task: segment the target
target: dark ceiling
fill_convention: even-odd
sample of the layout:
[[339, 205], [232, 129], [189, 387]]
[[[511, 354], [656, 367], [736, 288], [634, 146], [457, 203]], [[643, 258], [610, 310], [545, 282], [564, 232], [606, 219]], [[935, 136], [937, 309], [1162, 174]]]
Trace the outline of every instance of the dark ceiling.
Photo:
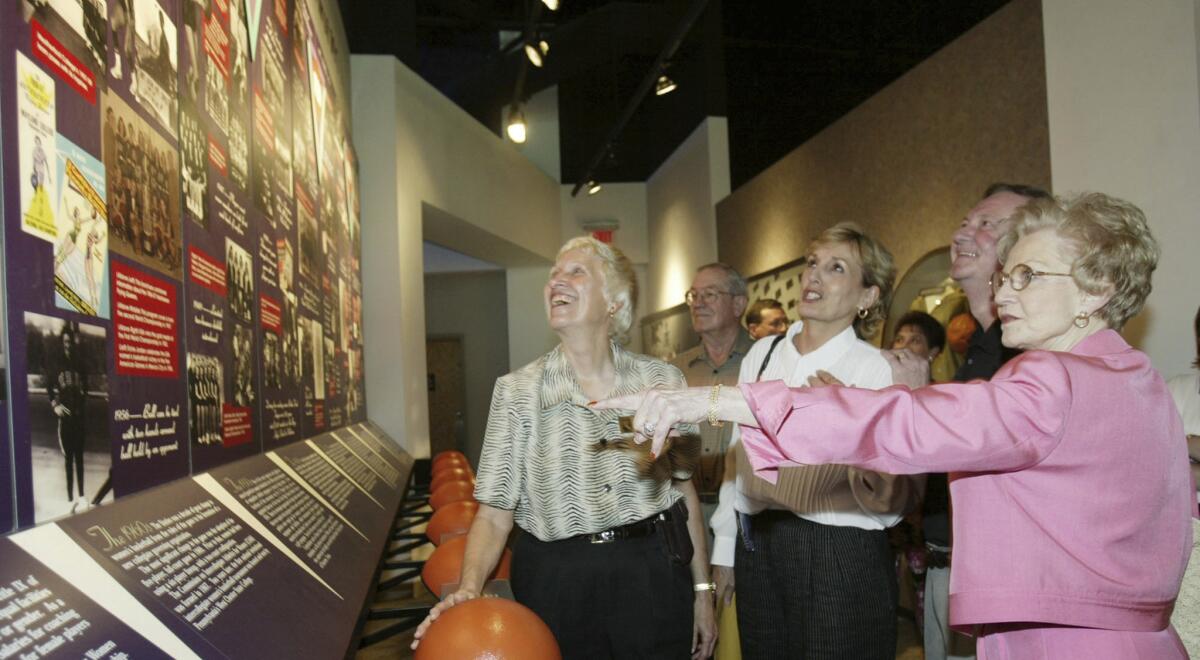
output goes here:
[[[1000, 0], [710, 0], [671, 61], [669, 75], [679, 83], [677, 91], [662, 97], [647, 95], [592, 177], [602, 181], [645, 181], [706, 116], [728, 116], [732, 184], [735, 189], [1006, 3]], [[560, 9], [551, 13], [537, 0], [340, 0], [352, 53], [393, 54], [483, 123], [499, 133], [504, 109], [512, 102], [520, 73], [525, 68], [524, 96], [558, 85], [562, 182], [575, 183], [581, 179], [660, 52], [696, 0], [560, 0]], [[537, 33], [552, 46], [544, 69], [529, 67], [519, 47], [501, 51], [500, 30]]]

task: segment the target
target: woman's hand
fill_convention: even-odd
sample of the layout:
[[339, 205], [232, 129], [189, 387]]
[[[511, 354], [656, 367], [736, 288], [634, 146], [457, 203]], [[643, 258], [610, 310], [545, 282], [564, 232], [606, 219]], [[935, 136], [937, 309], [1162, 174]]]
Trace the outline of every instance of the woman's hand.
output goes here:
[[715, 609], [712, 595], [708, 591], [696, 592], [694, 603], [694, 615], [692, 653], [692, 660], [702, 660], [712, 656], [717, 638], [717, 626], [715, 618]]
[[920, 357], [907, 348], [900, 350], [883, 350], [882, 354], [892, 368], [894, 384], [901, 384], [913, 389], [923, 387], [930, 382], [930, 361]]
[[718, 565], [712, 565], [712, 573], [714, 581], [716, 585], [716, 595], [719, 602], [723, 601], [725, 606], [731, 605], [735, 590], [735, 575], [733, 567]]
[[739, 389], [735, 386], [721, 387], [718, 401], [714, 404], [711, 400], [714, 387], [695, 387], [675, 390], [653, 389], [632, 394], [589, 403], [593, 408], [603, 410], [636, 410], [633, 422], [635, 441], [640, 444], [647, 439], [651, 439], [651, 455], [656, 456], [661, 454], [667, 437], [675, 424], [708, 421], [710, 409], [718, 419], [752, 426], [757, 423]]
[[477, 598], [481, 595], [478, 590], [460, 589], [447, 596], [431, 609], [427, 616], [416, 629], [414, 633], [414, 639], [411, 645], [411, 649], [416, 649], [430, 626], [443, 612], [455, 605]]
[[809, 387], [819, 387], [833, 385], [844, 386], [844, 383], [830, 373], [823, 370], [818, 370], [815, 374], [809, 377], [808, 381]]

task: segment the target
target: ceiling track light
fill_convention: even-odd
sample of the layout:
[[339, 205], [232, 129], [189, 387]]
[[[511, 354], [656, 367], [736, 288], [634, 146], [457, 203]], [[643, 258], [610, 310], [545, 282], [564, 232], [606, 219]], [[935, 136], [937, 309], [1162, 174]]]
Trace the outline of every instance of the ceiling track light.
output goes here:
[[550, 48], [548, 42], [543, 39], [536, 42], [527, 42], [524, 46], [524, 51], [530, 63], [536, 67], [541, 68], [544, 63], [544, 59], [548, 53]]
[[603, 189], [602, 185], [594, 180], [591, 180], [586, 183], [587, 193], [590, 196], [594, 195], [598, 193]]
[[508, 120], [506, 127], [506, 132], [509, 138], [516, 144], [525, 144], [527, 137], [527, 128], [523, 112], [520, 105], [514, 103], [510, 108]]
[[658, 96], [663, 96], [673, 91], [677, 88], [677, 84], [674, 80], [664, 73], [659, 76], [655, 88], [655, 94]]

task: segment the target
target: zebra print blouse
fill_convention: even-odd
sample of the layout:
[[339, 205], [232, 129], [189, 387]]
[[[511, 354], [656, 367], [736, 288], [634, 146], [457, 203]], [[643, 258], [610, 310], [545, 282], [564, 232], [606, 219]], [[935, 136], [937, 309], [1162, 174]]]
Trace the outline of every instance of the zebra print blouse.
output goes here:
[[[599, 444], [599, 440], [619, 437], [618, 412], [591, 410], [560, 345], [534, 362], [497, 380], [493, 395], [477, 477], [475, 496], [480, 503], [514, 512], [514, 523], [544, 542], [597, 532], [640, 520], [666, 509], [683, 496], [671, 481], [690, 479], [700, 446], [692, 434], [674, 443], [666, 455], [652, 462], [645, 449]], [[686, 386], [680, 370], [651, 357], [630, 353], [614, 342], [612, 347], [616, 373], [615, 396], [657, 386], [675, 388]]]

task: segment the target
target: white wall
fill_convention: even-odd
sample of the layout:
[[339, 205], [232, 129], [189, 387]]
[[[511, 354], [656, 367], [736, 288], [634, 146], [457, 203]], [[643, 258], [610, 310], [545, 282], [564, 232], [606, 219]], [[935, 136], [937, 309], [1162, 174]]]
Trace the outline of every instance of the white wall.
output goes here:
[[429, 334], [460, 335], [463, 343], [466, 444], [463, 450], [474, 465], [478, 464], [495, 379], [509, 371], [508, 348], [506, 289], [505, 274], [497, 271], [487, 272], [467, 272], [426, 275], [424, 281], [426, 300], [426, 330]]
[[[550, 263], [560, 242], [561, 210], [559, 186], [510, 145], [494, 135], [391, 56], [355, 56], [351, 58], [355, 145], [360, 158], [363, 216], [364, 334], [369, 415], [416, 457], [429, 455], [425, 357], [425, 334], [422, 242], [425, 235], [438, 244], [512, 269]], [[510, 324], [510, 345], [515, 332]]]
[[650, 256], [648, 267], [649, 311], [658, 311], [681, 303], [696, 268], [717, 259], [715, 204], [730, 193], [727, 120], [721, 117], [710, 117], [703, 121], [647, 182], [648, 241]]
[[1200, 276], [1195, 253], [1200, 241], [1200, 94], [1197, 49], [1200, 3], [1195, 0], [1043, 0], [1052, 175], [1056, 193], [1094, 190], [1124, 198], [1143, 208], [1163, 251], [1146, 311], [1128, 326], [1125, 335], [1149, 354], [1157, 367], [1167, 375], [1185, 372], [1195, 353], [1191, 325], [1200, 299], [1195, 292]]

